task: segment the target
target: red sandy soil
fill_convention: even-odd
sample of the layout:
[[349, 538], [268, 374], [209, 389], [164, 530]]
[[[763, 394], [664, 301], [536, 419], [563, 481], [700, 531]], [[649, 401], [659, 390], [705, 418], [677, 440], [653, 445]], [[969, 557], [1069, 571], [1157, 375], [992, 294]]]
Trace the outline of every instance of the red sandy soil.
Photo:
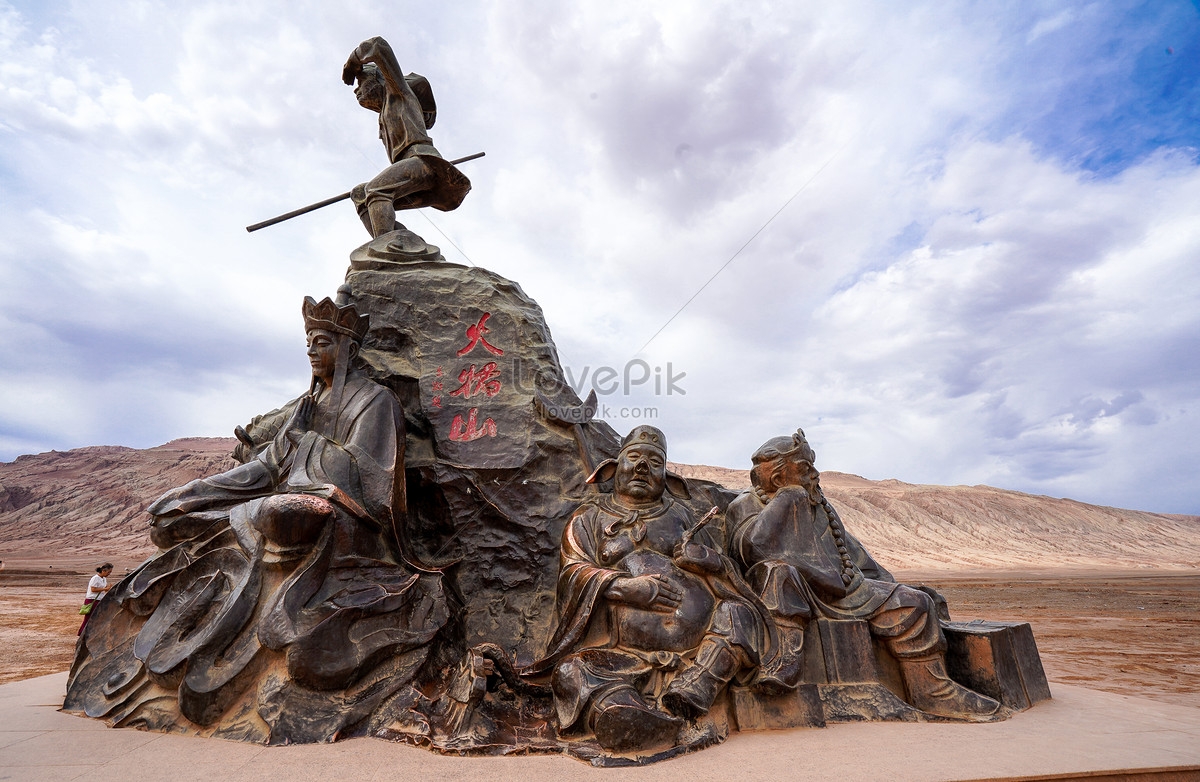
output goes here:
[[[947, 597], [955, 620], [983, 619], [1031, 622], [1048, 678], [1057, 681], [1200, 708], [1200, 571], [1086, 571], [1050, 573], [1043, 571], [949, 573], [948, 572], [897, 572], [900, 581], [934, 585]], [[0, 660], [0, 684], [68, 669], [81, 617], [77, 615], [90, 573], [60, 564], [52, 569], [10, 568], [0, 572]]]
[[947, 598], [953, 620], [1029, 621], [1032, 627], [1048, 679], [1090, 688], [1200, 708], [1200, 570], [1185, 571], [1045, 571], [954, 573], [897, 572], [897, 579], [909, 583], [925, 583], [937, 587]]
[[58, 567], [53, 570], [27, 570], [10, 567], [0, 572], [0, 647], [5, 651], [0, 657], [0, 684], [64, 670], [70, 667], [77, 631], [83, 618], [77, 613], [82, 604], [90, 573]]

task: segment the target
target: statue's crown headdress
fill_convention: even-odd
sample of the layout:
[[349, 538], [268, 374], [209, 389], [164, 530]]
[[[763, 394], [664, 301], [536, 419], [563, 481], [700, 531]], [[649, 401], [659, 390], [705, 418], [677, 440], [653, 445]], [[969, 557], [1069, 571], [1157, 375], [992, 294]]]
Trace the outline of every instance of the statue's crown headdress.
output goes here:
[[369, 315], [359, 315], [354, 305], [338, 306], [328, 296], [319, 302], [306, 295], [302, 308], [306, 332], [316, 329], [320, 329], [345, 335], [360, 343], [368, 331], [369, 323]]

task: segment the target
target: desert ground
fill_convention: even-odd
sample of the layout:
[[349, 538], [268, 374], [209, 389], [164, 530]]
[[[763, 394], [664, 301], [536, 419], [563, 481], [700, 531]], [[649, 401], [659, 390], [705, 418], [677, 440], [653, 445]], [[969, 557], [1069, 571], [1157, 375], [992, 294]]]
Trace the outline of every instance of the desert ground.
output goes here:
[[[896, 571], [900, 581], [933, 585], [947, 597], [954, 620], [984, 619], [1031, 622], [1050, 685], [1057, 681], [1200, 708], [1200, 570], [1142, 570], [1010, 571]], [[0, 656], [0, 684], [68, 669], [80, 620], [77, 613], [91, 570], [74, 561], [10, 562], [0, 574]], [[116, 578], [128, 566], [117, 563]]]

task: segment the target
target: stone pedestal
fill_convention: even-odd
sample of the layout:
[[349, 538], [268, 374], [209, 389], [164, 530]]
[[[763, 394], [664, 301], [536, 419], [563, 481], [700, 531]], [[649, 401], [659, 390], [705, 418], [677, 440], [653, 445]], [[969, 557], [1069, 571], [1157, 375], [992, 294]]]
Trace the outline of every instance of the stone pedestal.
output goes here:
[[945, 627], [947, 642], [947, 668], [953, 678], [971, 688], [989, 696], [1010, 708], [1021, 710], [1052, 697], [1043, 670], [1031, 627], [1028, 623], [974, 621], [968, 622], [954, 622]]

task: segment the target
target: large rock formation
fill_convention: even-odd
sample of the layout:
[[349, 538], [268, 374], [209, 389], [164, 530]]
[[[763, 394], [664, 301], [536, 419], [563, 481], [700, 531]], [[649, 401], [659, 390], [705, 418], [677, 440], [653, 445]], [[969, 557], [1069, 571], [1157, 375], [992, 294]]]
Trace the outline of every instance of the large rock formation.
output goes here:
[[[568, 384], [541, 309], [516, 283], [486, 270], [424, 259], [400, 261], [377, 240], [356, 251], [341, 294], [372, 319], [362, 356], [373, 379], [393, 389], [405, 408], [409, 434], [406, 459], [411, 541], [416, 560], [442, 568], [465, 605], [463, 628], [466, 644], [493, 642], [510, 652], [516, 665], [528, 663], [543, 650], [551, 629], [560, 537], [567, 517], [593, 490], [584, 481], [601, 461], [616, 455], [618, 436], [606, 422], [590, 420], [590, 412]], [[708, 481], [694, 481], [693, 506], [702, 513], [714, 503], [724, 507], [734, 494]]]
[[[595, 466], [616, 452], [616, 437], [568, 387], [540, 308], [514, 284], [489, 272], [447, 264], [407, 235], [398, 250], [395, 237], [382, 237], [356, 254], [338, 303], [309, 301], [304, 310], [312, 350], [339, 353], [336, 371], [313, 358], [314, 382], [311, 392], [238, 428], [237, 466], [220, 475], [174, 489], [151, 505], [154, 539], [162, 550], [127, 577], [96, 608], [76, 652], [64, 708], [128, 726], [276, 744], [370, 734], [458, 751], [569, 750], [583, 757], [597, 755], [595, 744], [558, 739], [545, 686], [522, 681], [513, 672], [543, 651], [552, 628], [559, 541], [568, 515], [594, 490], [585, 481]], [[692, 504], [698, 509], [727, 504], [733, 494], [708, 482], [692, 481]], [[403, 410], [404, 455], [396, 460], [400, 418]]]

